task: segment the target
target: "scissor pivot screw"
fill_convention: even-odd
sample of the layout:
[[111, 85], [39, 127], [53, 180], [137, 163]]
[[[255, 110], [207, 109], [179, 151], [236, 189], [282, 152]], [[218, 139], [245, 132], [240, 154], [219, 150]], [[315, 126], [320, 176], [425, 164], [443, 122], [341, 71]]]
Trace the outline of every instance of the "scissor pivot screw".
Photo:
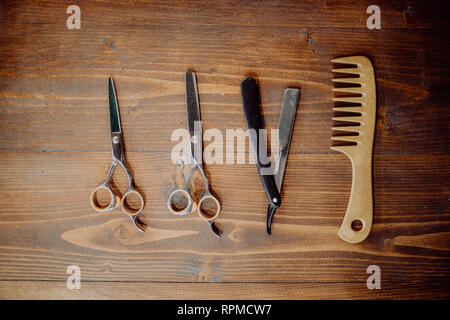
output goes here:
[[118, 144], [120, 142], [120, 138], [118, 136], [114, 136], [112, 139], [112, 141], [114, 144]]
[[273, 202], [276, 203], [278, 202], [278, 199], [277, 198], [273, 198]]
[[197, 136], [192, 136], [191, 138], [191, 142], [195, 144], [199, 141], [198, 140]]

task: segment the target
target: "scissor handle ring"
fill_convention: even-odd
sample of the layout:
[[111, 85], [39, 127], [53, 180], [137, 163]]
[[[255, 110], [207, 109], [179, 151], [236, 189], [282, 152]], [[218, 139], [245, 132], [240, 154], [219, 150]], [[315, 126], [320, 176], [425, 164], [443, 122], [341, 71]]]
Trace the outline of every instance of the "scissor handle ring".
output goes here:
[[[110, 210], [116, 207], [117, 204], [120, 200], [118, 196], [114, 194], [112, 190], [107, 186], [103, 184], [95, 188], [92, 192], [90, 196], [90, 202], [92, 207], [98, 212], [105, 212]], [[110, 201], [107, 205], [103, 206], [99, 205], [97, 201], [96, 195], [99, 190], [101, 190], [102, 189], [107, 190], [109, 195], [110, 195]]]
[[[185, 215], [191, 212], [195, 209], [196, 205], [188, 191], [184, 189], [177, 189], [173, 191], [172, 192], [168, 199], [167, 205], [170, 212], [175, 215]], [[187, 205], [184, 207], [180, 209], [173, 206], [172, 200], [174, 196], [179, 193], [181, 193], [188, 201]]]
[[[144, 208], [144, 200], [142, 196], [137, 190], [133, 189], [129, 189], [122, 197], [121, 202], [122, 211], [127, 214], [131, 216], [136, 216], [141, 213]], [[132, 194], [133, 194], [137, 195], [140, 201], [140, 204], [139, 209], [135, 210], [132, 209], [127, 206], [125, 202], [126, 198]]]
[[[208, 193], [203, 196], [200, 200], [197, 206], [197, 210], [200, 217], [204, 219], [206, 221], [212, 221], [217, 218], [217, 217], [220, 213], [221, 209], [221, 206], [217, 198]], [[202, 208], [202, 205], [206, 199], [207, 201], [208, 199], [212, 199], [216, 204], [217, 208], [217, 210], [214, 215], [209, 214], [205, 212]]]

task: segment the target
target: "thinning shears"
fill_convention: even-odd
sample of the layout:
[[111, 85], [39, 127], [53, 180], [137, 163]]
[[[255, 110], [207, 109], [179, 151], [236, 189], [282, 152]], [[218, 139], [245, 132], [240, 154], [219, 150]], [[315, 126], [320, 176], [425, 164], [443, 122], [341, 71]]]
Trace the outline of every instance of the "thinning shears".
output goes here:
[[[94, 189], [90, 197], [90, 202], [93, 208], [98, 212], [107, 212], [119, 206], [121, 206], [122, 211], [130, 218], [139, 231], [145, 231], [146, 226], [138, 217], [144, 207], [144, 201], [143, 197], [135, 188], [133, 182], [133, 178], [129, 170], [125, 161], [122, 140], [122, 134], [120, 121], [120, 117], [115, 89], [113, 80], [110, 76], [109, 81], [109, 107], [111, 136], [112, 156], [112, 162], [108, 171], [107, 177], [105, 181]], [[128, 189], [121, 197], [115, 193], [113, 189], [111, 189], [110, 181], [115, 170], [119, 163], [125, 171], [128, 178]], [[97, 193], [101, 190], [105, 190], [109, 193], [110, 199], [109, 203], [106, 205], [101, 205], [97, 198]], [[137, 209], [131, 207], [127, 200], [131, 196], [138, 199], [139, 205]]]
[[[188, 72], [185, 74], [186, 96], [186, 109], [190, 148], [188, 153], [178, 160], [177, 165], [183, 167], [184, 186], [173, 190], [169, 196], [167, 203], [169, 211], [175, 215], [184, 215], [188, 214], [196, 209], [199, 216], [208, 223], [213, 233], [220, 238], [222, 232], [215, 226], [214, 221], [220, 213], [221, 207], [219, 200], [210, 193], [209, 186], [209, 181], [204, 171], [202, 160], [203, 156], [202, 145], [202, 129], [200, 117], [200, 111], [197, 87], [196, 77], [194, 72]], [[191, 194], [190, 183], [196, 169], [198, 169], [202, 177], [205, 189], [203, 196], [196, 202]], [[188, 175], [184, 176], [184, 168], [185, 164], [190, 164], [190, 169]], [[177, 197], [186, 200], [181, 206], [175, 205]]]

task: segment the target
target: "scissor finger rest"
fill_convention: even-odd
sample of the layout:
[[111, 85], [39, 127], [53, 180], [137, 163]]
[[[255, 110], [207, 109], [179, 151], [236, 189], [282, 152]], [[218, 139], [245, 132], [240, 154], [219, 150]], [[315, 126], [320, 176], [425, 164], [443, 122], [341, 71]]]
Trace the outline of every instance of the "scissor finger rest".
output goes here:
[[145, 232], [146, 228], [147, 230], [147, 225], [140, 220], [138, 216], [139, 215], [133, 215], [135, 216], [131, 216], [130, 215], [131, 219], [138, 230], [142, 232]]
[[175, 189], [170, 195], [168, 199], [167, 205], [170, 212], [175, 215], [185, 215], [191, 212], [196, 209], [197, 205], [193, 200], [189, 192], [184, 189]]
[[[104, 212], [109, 211], [113, 209], [118, 206], [120, 202], [120, 199], [107, 185], [104, 184], [100, 185], [94, 189], [90, 196], [90, 202], [92, 207], [98, 212]], [[105, 190], [107, 191], [110, 198], [110, 199], [107, 205], [101, 205], [98, 200], [97, 193], [101, 190]]]

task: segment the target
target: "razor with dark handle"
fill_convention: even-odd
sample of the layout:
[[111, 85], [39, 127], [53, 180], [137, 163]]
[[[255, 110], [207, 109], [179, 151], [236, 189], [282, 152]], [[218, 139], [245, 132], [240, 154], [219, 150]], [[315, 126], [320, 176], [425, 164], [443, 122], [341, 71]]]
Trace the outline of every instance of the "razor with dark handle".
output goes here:
[[[251, 148], [255, 158], [259, 174], [269, 201], [267, 212], [267, 220], [266, 224], [267, 232], [270, 236], [272, 220], [277, 208], [281, 206], [281, 199], [280, 195], [294, 125], [298, 104], [300, 94], [300, 90], [296, 88], [289, 88], [285, 89], [280, 116], [278, 128], [278, 136], [279, 140], [278, 153], [278, 170], [274, 176], [270, 161], [267, 157], [267, 153], [266, 140], [259, 137], [259, 131], [263, 126], [262, 120], [259, 110], [259, 92], [257, 84], [255, 80], [251, 78], [245, 78], [241, 84], [241, 90], [243, 101], [244, 113], [249, 135]], [[261, 157], [264, 157], [267, 163], [261, 162]]]
[[[276, 184], [273, 170], [271, 170], [271, 165], [270, 160], [266, 163], [261, 162], [261, 149], [266, 155], [267, 151], [267, 148], [263, 149], [266, 145], [264, 139], [260, 139], [260, 131], [263, 127], [263, 123], [261, 118], [259, 106], [259, 90], [256, 81], [252, 78], [245, 78], [241, 83], [241, 90], [243, 105], [244, 116], [249, 134], [249, 138], [252, 151], [255, 158], [257, 169], [269, 202], [269, 206], [272, 208], [273, 212], [281, 206], [281, 199], [279, 191]], [[270, 235], [270, 224], [268, 219], [268, 232]]]

